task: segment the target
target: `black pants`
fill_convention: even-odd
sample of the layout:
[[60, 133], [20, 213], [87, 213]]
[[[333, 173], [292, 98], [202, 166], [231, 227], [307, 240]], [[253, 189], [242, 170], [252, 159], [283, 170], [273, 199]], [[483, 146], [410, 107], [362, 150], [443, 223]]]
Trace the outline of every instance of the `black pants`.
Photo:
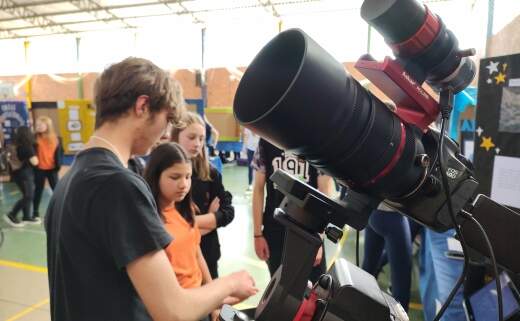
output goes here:
[[374, 210], [370, 216], [369, 223], [365, 229], [364, 253], [364, 257], [362, 265], [363, 269], [377, 278], [381, 265], [384, 250], [386, 250], [387, 261], [390, 263], [392, 292], [393, 297], [400, 303], [407, 312], [410, 300], [411, 282], [412, 258], [412, 245], [410, 227], [407, 219], [402, 215], [396, 212], [390, 212], [378, 210]]
[[13, 172], [12, 177], [14, 181], [19, 188], [22, 194], [22, 198], [16, 202], [9, 214], [12, 217], [16, 217], [19, 211], [23, 209], [23, 219], [27, 220], [31, 218], [31, 207], [33, 202], [34, 192], [34, 176], [32, 168], [25, 168], [18, 171]]
[[[267, 261], [268, 266], [271, 278], [282, 262], [284, 244], [285, 240], [285, 230], [281, 229], [264, 229], [263, 234], [268, 244], [269, 248], [270, 255]], [[326, 272], [325, 253], [323, 250], [323, 254], [321, 262], [318, 266], [313, 267], [309, 279], [313, 284], [318, 280], [320, 276]]]
[[34, 179], [35, 185], [34, 197], [33, 204], [33, 217], [39, 217], [39, 207], [46, 179], [47, 179], [52, 190], [54, 190], [58, 180], [58, 172], [55, 170], [47, 170], [35, 169]]

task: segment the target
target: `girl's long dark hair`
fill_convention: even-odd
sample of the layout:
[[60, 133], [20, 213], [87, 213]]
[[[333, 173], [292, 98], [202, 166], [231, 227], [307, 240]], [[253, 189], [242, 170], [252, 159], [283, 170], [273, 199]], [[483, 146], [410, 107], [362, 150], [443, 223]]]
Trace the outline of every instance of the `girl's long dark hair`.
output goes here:
[[21, 126], [17, 128], [16, 128], [13, 139], [16, 146], [25, 147], [25, 148], [34, 147], [35, 143], [35, 137], [28, 126]]
[[[160, 184], [159, 184], [161, 175], [165, 170], [179, 163], [187, 163], [191, 164], [191, 161], [182, 147], [176, 143], [164, 143], [155, 148], [150, 155], [150, 157], [144, 172], [144, 177], [150, 187], [156, 203], [159, 205], [160, 189]], [[195, 219], [195, 215], [199, 213], [199, 210], [192, 200], [192, 190], [190, 190], [183, 200], [174, 204], [176, 208], [184, 219], [193, 227]], [[162, 219], [164, 219], [161, 212]]]

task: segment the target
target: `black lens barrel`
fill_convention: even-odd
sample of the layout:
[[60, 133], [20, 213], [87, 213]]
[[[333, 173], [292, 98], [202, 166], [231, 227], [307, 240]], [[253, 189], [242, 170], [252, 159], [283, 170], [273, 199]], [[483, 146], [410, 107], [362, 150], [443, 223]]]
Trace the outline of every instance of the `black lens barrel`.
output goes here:
[[[244, 125], [272, 143], [305, 159], [315, 167], [330, 175], [361, 189], [386, 197], [396, 197], [407, 193], [417, 185], [423, 171], [415, 165], [415, 157], [418, 152], [416, 135], [410, 129], [406, 129], [406, 144], [401, 146], [403, 126], [400, 120], [379, 100], [348, 75], [344, 67], [301, 30], [293, 29], [281, 33], [263, 48], [247, 69], [238, 87], [234, 102], [235, 117]], [[393, 183], [381, 185], [370, 181], [386, 169]], [[387, 165], [394, 159], [394, 168], [388, 171]], [[400, 147], [402, 153], [395, 156]], [[395, 174], [395, 168], [401, 172]]]
[[400, 43], [415, 35], [415, 34], [423, 24], [426, 18], [426, 11], [423, 5], [414, 0], [365, 0], [362, 5], [361, 10], [361, 15], [363, 19], [380, 32], [387, 42], [391, 44]]

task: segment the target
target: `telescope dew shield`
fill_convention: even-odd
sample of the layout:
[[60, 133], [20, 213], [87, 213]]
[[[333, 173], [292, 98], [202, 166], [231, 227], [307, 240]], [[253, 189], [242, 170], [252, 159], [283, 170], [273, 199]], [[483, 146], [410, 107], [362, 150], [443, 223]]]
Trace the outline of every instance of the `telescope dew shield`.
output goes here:
[[405, 195], [416, 188], [425, 170], [415, 162], [417, 155], [425, 152], [414, 131], [403, 123], [379, 100], [365, 89], [346, 72], [345, 68], [306, 34], [298, 29], [291, 29], [281, 33], [268, 43], [255, 58], [246, 71], [238, 87], [234, 102], [234, 113], [238, 121], [270, 142], [303, 158], [315, 167], [357, 189], [388, 198]]

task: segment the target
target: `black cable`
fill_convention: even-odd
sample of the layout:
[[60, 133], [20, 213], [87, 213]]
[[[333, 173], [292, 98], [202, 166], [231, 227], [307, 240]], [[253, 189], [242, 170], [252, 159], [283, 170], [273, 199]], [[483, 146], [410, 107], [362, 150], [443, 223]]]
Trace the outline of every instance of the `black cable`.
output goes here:
[[502, 294], [501, 283], [495, 256], [491, 243], [488, 236], [486, 232], [480, 223], [469, 213], [462, 211], [465, 215], [465, 217], [471, 220], [479, 229], [484, 237], [486, 243], [488, 248], [490, 257], [492, 262], [493, 270], [495, 275], [495, 279], [497, 290], [498, 312], [499, 317], [498, 321], [503, 321], [503, 305]]
[[359, 230], [356, 230], [356, 266], [358, 267], [360, 266], [359, 251], [359, 240], [360, 234]]
[[432, 162], [429, 171], [428, 169], [427, 177], [429, 177], [433, 171], [434, 171], [437, 164], [440, 152], [441, 146], [440, 142], [439, 142], [436, 153], [434, 154], [434, 158]]
[[457, 282], [439, 311], [433, 321], [439, 321], [453, 299], [460, 287], [463, 283], [467, 274], [469, 265], [469, 260], [467, 246], [460, 229], [456, 221], [453, 205], [451, 201], [451, 194], [445, 168], [444, 159], [444, 150], [445, 128], [446, 121], [449, 117], [449, 113], [445, 113], [448, 115], [443, 115], [441, 123], [440, 143], [439, 152], [439, 162], [442, 181], [448, 207], [449, 214], [455, 229], [456, 233], [459, 238], [462, 248], [464, 259], [464, 265], [463, 270]]

